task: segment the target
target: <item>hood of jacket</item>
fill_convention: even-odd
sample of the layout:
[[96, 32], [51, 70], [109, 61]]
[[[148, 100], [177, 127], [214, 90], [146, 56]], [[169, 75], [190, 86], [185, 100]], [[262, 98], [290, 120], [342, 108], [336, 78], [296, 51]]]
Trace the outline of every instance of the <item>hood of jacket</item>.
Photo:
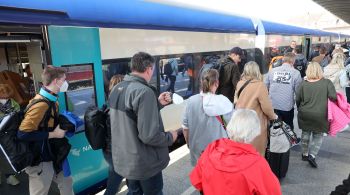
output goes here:
[[211, 93], [201, 93], [201, 94], [203, 98], [203, 107], [205, 114], [207, 114], [209, 116], [217, 116], [226, 114], [232, 112], [233, 108], [233, 104], [232, 103], [226, 96], [222, 95], [218, 95]]
[[227, 172], [239, 172], [247, 169], [252, 166], [260, 160], [260, 156], [251, 144], [238, 143], [226, 138], [221, 139], [217, 140], [210, 144], [206, 150], [205, 157], [216, 170]]

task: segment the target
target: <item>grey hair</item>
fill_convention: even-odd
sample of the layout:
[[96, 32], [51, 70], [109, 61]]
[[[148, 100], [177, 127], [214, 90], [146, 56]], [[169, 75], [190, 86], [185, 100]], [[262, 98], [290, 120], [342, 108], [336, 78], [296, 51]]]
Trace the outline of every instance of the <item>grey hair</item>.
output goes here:
[[259, 134], [260, 136], [261, 130], [260, 121], [257, 114], [254, 110], [246, 109], [239, 109], [234, 112], [232, 117], [227, 127], [228, 138], [237, 142], [246, 143], [251, 143]]

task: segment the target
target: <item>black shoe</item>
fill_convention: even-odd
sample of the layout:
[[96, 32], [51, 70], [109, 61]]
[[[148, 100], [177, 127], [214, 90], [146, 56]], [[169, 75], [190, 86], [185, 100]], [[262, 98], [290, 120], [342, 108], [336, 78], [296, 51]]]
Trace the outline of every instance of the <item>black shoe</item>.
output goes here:
[[310, 155], [308, 157], [308, 161], [311, 166], [315, 168], [319, 167], [318, 166], [315, 160], [315, 158]]
[[302, 153], [302, 161], [308, 161], [308, 155], [303, 155]]

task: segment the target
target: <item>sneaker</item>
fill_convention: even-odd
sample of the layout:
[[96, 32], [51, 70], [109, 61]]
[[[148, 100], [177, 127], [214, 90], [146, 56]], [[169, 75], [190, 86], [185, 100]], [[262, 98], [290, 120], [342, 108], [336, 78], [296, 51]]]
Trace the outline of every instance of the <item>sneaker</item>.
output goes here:
[[319, 167], [318, 166], [315, 160], [315, 157], [314, 157], [310, 155], [308, 157], [308, 161], [311, 166], [315, 168]]
[[308, 155], [306, 155], [302, 154], [302, 161], [308, 161]]
[[15, 186], [19, 184], [20, 183], [19, 180], [14, 176], [16, 175], [9, 175], [6, 179], [6, 183], [9, 185]]

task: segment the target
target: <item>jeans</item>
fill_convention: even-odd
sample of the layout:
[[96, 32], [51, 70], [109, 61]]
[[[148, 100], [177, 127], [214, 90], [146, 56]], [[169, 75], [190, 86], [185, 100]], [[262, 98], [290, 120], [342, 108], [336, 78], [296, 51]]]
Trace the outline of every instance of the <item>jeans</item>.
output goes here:
[[162, 172], [159, 172], [159, 173], [145, 180], [131, 180], [127, 179], [127, 185], [129, 190], [127, 194], [128, 195], [163, 195], [162, 188], [163, 190], [163, 183]]
[[[311, 155], [315, 158], [318, 153], [323, 141], [323, 133], [314, 132], [310, 131], [302, 131], [302, 136], [301, 134], [302, 142], [302, 153]], [[312, 136], [312, 140], [310, 140], [311, 138]]]
[[167, 90], [168, 91], [174, 93], [175, 91], [174, 87], [175, 89], [176, 76], [172, 75], [171, 74], [169, 78], [170, 80], [170, 84]]
[[294, 127], [293, 121], [294, 117], [294, 108], [289, 111], [284, 111], [275, 109], [274, 111], [282, 121], [283, 121], [290, 126], [293, 131]]
[[109, 165], [109, 170], [108, 174], [107, 187], [105, 192], [104, 195], [114, 195], [119, 191], [119, 187], [121, 182], [123, 178], [122, 176], [121, 176], [116, 172], [114, 170], [113, 162], [111, 153], [107, 152], [103, 152], [104, 157], [107, 162]]

